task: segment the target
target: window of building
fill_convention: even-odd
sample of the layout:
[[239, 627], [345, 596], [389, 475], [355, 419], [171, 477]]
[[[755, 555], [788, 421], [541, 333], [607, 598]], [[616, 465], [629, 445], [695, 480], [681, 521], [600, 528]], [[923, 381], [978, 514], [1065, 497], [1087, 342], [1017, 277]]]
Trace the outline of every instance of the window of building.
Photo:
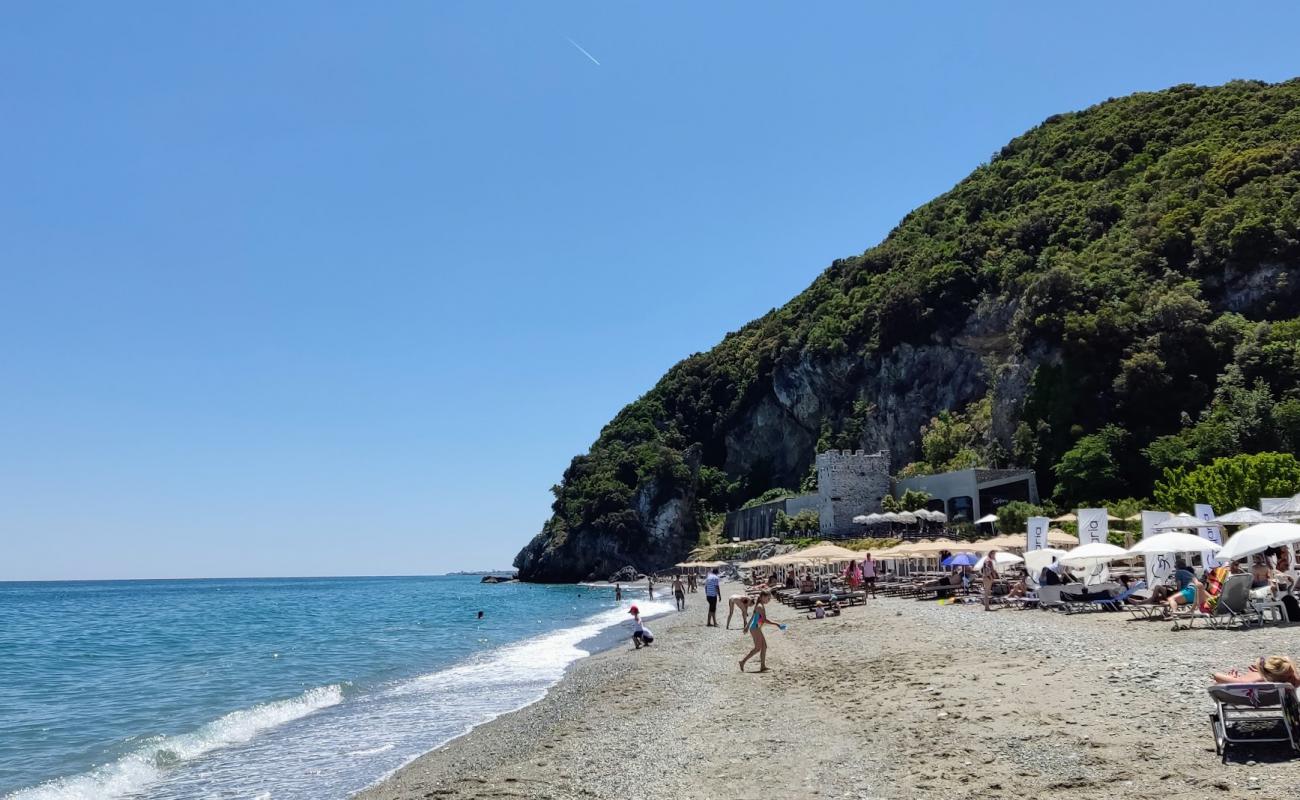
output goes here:
[[973, 520], [973, 513], [974, 507], [972, 498], [969, 496], [958, 496], [949, 499], [947, 515], [950, 522], [969, 522]]

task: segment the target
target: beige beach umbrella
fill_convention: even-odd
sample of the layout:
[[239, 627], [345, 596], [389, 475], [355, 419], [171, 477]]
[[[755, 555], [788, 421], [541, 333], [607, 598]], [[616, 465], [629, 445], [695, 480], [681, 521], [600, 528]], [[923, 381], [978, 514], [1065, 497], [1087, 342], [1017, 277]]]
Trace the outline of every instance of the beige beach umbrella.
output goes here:
[[1048, 530], [1047, 540], [1048, 544], [1054, 546], [1071, 547], [1078, 544], [1078, 538], [1071, 535], [1060, 529], [1054, 528]]
[[1069, 523], [1078, 521], [1077, 514], [1070, 512], [1051, 519], [1052, 522]]
[[812, 560], [837, 560], [841, 561], [854, 560], [861, 556], [858, 552], [824, 541], [798, 552], [801, 557]]
[[809, 563], [808, 559], [803, 558], [798, 551], [775, 556], [767, 560], [769, 564], [779, 566], [805, 564]]

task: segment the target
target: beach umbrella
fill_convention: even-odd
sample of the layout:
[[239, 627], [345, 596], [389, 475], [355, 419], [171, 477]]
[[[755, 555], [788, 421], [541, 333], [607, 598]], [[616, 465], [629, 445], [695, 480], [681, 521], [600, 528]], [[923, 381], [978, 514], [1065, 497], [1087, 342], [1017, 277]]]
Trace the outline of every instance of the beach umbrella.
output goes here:
[[1279, 518], [1269, 515], [1248, 507], [1241, 507], [1232, 512], [1213, 518], [1210, 522], [1221, 525], [1240, 526], [1251, 526], [1266, 523], [1274, 523], [1284, 521]]
[[1130, 522], [1137, 521], [1141, 521], [1142, 517], [1141, 513], [1139, 512], [1123, 519], [1123, 521]]
[[881, 514], [877, 513], [870, 513], [866, 515], [868, 523], [869, 524], [873, 525], [881, 523], [883, 520]]
[[965, 552], [952, 555], [946, 558], [941, 562], [943, 567], [969, 566], [973, 566], [980, 560], [972, 553]]
[[1281, 522], [1267, 522], [1245, 528], [1232, 535], [1216, 556], [1220, 561], [1232, 561], [1263, 552], [1270, 548], [1300, 542], [1300, 525]]
[[808, 560], [802, 556], [799, 552], [790, 552], [792, 553], [781, 554], [768, 559], [768, 564], [773, 565], [782, 566], [808, 563]]
[[896, 521], [901, 523], [910, 525], [917, 523], [917, 517], [913, 512], [900, 512], [896, 514]]
[[852, 522], [856, 524], [868, 524], [869, 521], [867, 515], [859, 515], [852, 518]]
[[996, 523], [998, 519], [995, 514], [988, 514], [976, 520], [974, 524], [991, 524]]
[[1077, 515], [1071, 512], [1051, 519], [1052, 522], [1077, 522]]
[[899, 521], [898, 515], [893, 512], [886, 512], [880, 515], [881, 521], [893, 523]]
[[[1195, 529], [1214, 525], [1213, 524], [1185, 513], [1180, 513], [1155, 525], [1152, 529], [1156, 531], [1174, 531]], [[1150, 552], [1176, 552], [1171, 550], [1149, 551]]]
[[[1097, 542], [1076, 546], [1059, 558], [1064, 563], [1075, 565], [1084, 565], [1110, 561], [1128, 556], [1130, 552], [1106, 542]], [[1167, 549], [1159, 552], [1169, 552]], [[1202, 540], [1209, 544], [1208, 540]]]
[[1053, 528], [1048, 530], [1047, 541], [1049, 545], [1061, 546], [1067, 548], [1074, 546], [1078, 542], [1077, 538], [1060, 529]]
[[1132, 555], [1141, 555], [1167, 553], [1179, 553], [1209, 551], [1214, 552], [1220, 550], [1221, 546], [1214, 542], [1192, 534], [1176, 531], [1170, 531], [1148, 537], [1140, 541], [1126, 552]]
[[808, 560], [828, 560], [835, 561], [856, 560], [861, 554], [855, 551], [824, 541], [796, 553], [801, 557]]
[[937, 510], [930, 511], [930, 520], [936, 522], [947, 522], [947, 517], [945, 513]]
[[1006, 534], [994, 537], [984, 540], [980, 540], [970, 544], [976, 550], [998, 549], [1011, 548], [1019, 548], [1023, 549], [1027, 544], [1025, 535]]
[[[1020, 556], [1014, 554], [998, 551], [994, 557], [994, 562], [997, 567], [1006, 566], [1017, 563], [1021, 563], [1026, 560]], [[979, 558], [974, 566], [977, 570], [982, 568], [988, 557], [986, 555]]]
[[1027, 570], [1033, 576], [1037, 576], [1041, 572], [1042, 568], [1050, 564], [1053, 557], [1059, 559], [1066, 555], [1066, 551], [1055, 548], [1043, 548], [1038, 550], [1032, 551], [1025, 553], [1024, 560]]

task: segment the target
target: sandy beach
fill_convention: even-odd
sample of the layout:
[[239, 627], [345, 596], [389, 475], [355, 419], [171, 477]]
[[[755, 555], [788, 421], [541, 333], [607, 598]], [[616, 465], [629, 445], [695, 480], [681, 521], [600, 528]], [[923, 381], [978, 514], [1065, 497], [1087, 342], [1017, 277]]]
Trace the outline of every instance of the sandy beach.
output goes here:
[[365, 800], [413, 800], [417, 798], [634, 798], [656, 796], [720, 799], [761, 796], [801, 798], [997, 798], [1162, 797], [1194, 791], [1221, 797], [1279, 798], [1293, 795], [1300, 780], [1300, 762], [1282, 749], [1259, 748], [1223, 764], [1214, 753], [1204, 689], [1211, 670], [1243, 666], [1260, 653], [1300, 654], [1300, 626], [1228, 631], [1172, 631], [1168, 622], [1131, 622], [1127, 614], [1066, 615], [1037, 611], [998, 610], [881, 598], [830, 619], [813, 622], [774, 602], [770, 613], [791, 628], [769, 634], [771, 672], [740, 674], [736, 663], [750, 643], [738, 630], [705, 628], [703, 595], [691, 595], [691, 608], [652, 621], [658, 640], [648, 651], [619, 647], [581, 660], [542, 701], [485, 725], [417, 760], [384, 783], [358, 795]]

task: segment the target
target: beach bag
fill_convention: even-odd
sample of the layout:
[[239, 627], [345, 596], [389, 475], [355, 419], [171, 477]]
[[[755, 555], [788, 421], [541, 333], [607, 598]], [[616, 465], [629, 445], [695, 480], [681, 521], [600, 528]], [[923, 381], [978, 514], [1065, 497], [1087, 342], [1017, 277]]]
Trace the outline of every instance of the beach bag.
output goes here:
[[1289, 595], [1282, 596], [1282, 602], [1289, 622], [1300, 622], [1300, 600], [1293, 596]]

